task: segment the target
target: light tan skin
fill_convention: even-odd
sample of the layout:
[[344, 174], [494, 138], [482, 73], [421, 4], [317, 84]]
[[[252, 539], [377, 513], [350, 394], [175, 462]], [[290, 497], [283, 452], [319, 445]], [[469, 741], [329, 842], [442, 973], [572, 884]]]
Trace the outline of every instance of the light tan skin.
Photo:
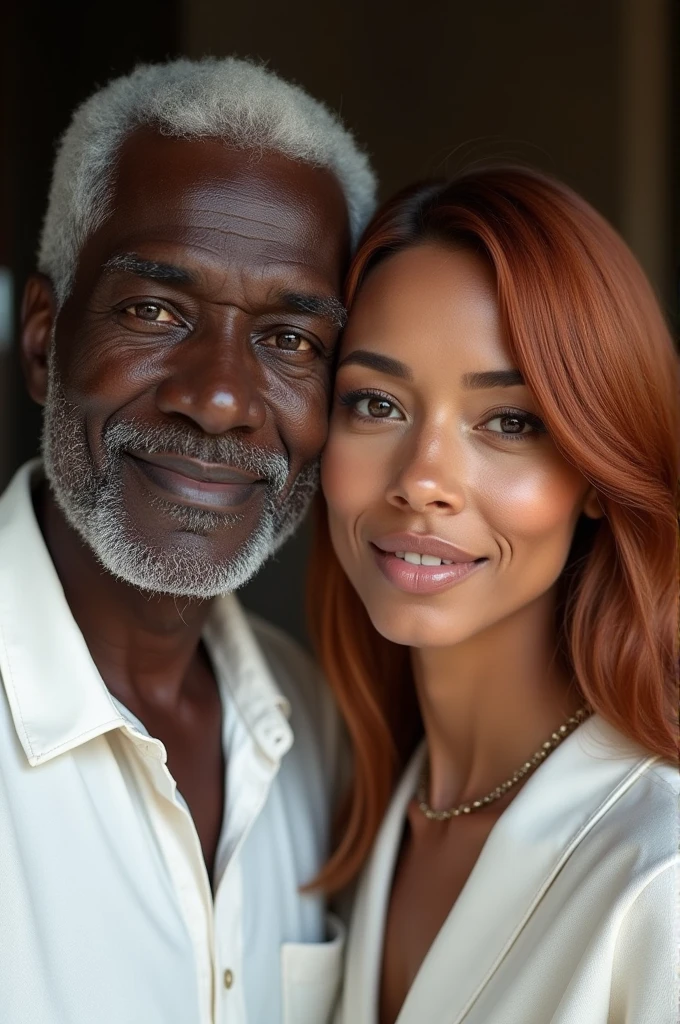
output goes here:
[[[579, 472], [562, 458], [548, 435], [525, 420], [501, 419], [507, 409], [540, 418], [540, 409], [526, 385], [474, 388], [464, 385], [465, 374], [514, 369], [501, 323], [492, 272], [478, 255], [427, 242], [388, 258], [369, 274], [354, 304], [341, 348], [334, 408], [322, 475], [334, 548], [378, 631], [394, 642], [409, 645], [430, 760], [429, 804], [439, 810], [485, 795], [512, 774], [581, 703], [555, 659], [555, 590], [580, 515], [598, 518], [602, 513], [595, 493]], [[394, 878], [385, 932], [379, 1014], [380, 1024], [393, 1024], [427, 952], [462, 889], [495, 822], [519, 791], [519, 785], [501, 801], [473, 814], [444, 823], [429, 821], [411, 801]], [[369, 547], [373, 538], [404, 531], [437, 536], [488, 560], [468, 578], [435, 595], [408, 595], [384, 578]], [[410, 379], [351, 361], [358, 351], [387, 356], [402, 363]], [[384, 399], [353, 395], [365, 389], [382, 393]]]

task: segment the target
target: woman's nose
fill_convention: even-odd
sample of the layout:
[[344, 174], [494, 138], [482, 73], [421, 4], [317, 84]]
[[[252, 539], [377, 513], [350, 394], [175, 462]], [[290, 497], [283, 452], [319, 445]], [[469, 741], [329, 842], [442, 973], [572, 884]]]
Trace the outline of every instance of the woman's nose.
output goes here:
[[461, 472], [456, 472], [456, 463], [461, 461], [449, 447], [438, 444], [421, 446], [402, 461], [389, 488], [387, 496], [389, 503], [403, 510], [432, 514], [456, 514], [465, 507], [465, 492]]
[[207, 333], [202, 337], [184, 341], [181, 353], [177, 353], [169, 372], [156, 390], [156, 405], [164, 414], [180, 415], [191, 420], [206, 434], [221, 434], [236, 429], [255, 431], [265, 425], [266, 409], [262, 393], [262, 382], [256, 357], [248, 350], [249, 346], [232, 339], [210, 337]]

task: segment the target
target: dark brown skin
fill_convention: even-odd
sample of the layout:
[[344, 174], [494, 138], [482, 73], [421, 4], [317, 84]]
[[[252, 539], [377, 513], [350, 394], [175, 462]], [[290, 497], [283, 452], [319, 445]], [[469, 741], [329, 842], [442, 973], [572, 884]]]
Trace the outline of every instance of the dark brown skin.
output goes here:
[[[556, 583], [564, 567], [578, 517], [597, 518], [603, 514], [594, 491], [576, 468], [565, 461], [541, 423], [542, 410], [526, 384], [516, 379], [492, 273], [478, 255], [430, 241], [390, 257], [370, 272], [354, 303], [341, 346], [330, 435], [323, 458], [322, 479], [334, 549], [379, 633], [409, 648], [430, 763], [428, 802], [439, 811], [482, 797], [510, 777], [581, 703], [555, 656]], [[521, 788], [519, 784], [498, 803], [448, 822], [430, 821], [411, 801], [393, 879], [385, 930], [379, 1012], [380, 1024], [394, 1024], [423, 961], [464, 886], [496, 821]], [[403, 534], [453, 543], [481, 564], [471, 575], [436, 593], [416, 593], [387, 580], [373, 549], [381, 537]]]
[[[330, 364], [340, 325], [326, 312], [300, 312], [289, 293], [338, 300], [348, 255], [347, 211], [340, 186], [331, 172], [298, 164], [274, 153], [257, 159], [212, 140], [178, 141], [146, 129], [135, 132], [123, 145], [118, 166], [112, 214], [85, 242], [72, 291], [56, 320], [57, 364], [69, 399], [82, 410], [93, 462], [101, 458], [102, 430], [118, 417], [151, 426], [184, 423], [211, 436], [234, 430], [244, 439], [289, 457], [289, 487], [303, 465], [318, 454], [326, 438]], [[108, 575], [65, 520], [46, 486], [37, 494], [36, 505], [43, 532], [73, 614], [107, 687], [168, 749], [168, 766], [192, 812], [210, 877], [223, 814], [224, 786], [220, 699], [212, 669], [200, 639], [211, 602], [144, 593]], [[44, 404], [47, 384], [46, 358], [56, 311], [50, 281], [36, 275], [27, 285], [23, 308], [23, 359], [29, 392], [36, 402]], [[196, 540], [223, 560], [238, 548], [257, 522], [261, 507], [258, 488], [251, 488], [237, 509], [243, 516], [242, 524]], [[162, 512], [150, 508], [147, 491], [132, 472], [125, 476], [125, 502], [158, 545], [173, 542]], [[103, 271], [108, 260], [124, 253], [187, 270], [192, 282], [150, 280], [129, 271]]]

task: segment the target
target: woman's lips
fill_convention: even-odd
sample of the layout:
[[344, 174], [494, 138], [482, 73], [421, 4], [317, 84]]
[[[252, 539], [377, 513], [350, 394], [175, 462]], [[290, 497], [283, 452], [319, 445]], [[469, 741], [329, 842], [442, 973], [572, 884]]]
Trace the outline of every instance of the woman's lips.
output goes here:
[[265, 481], [230, 467], [211, 465], [181, 457], [132, 452], [125, 452], [126, 461], [144, 478], [145, 483], [167, 500], [182, 504], [217, 512], [223, 512], [242, 506], [257, 493], [262, 493]]
[[417, 554], [434, 556], [444, 560], [455, 562], [474, 562], [479, 560], [477, 555], [469, 552], [452, 543], [434, 535], [412, 532], [402, 532], [383, 535], [372, 540], [373, 545], [384, 552], [394, 553], [399, 552], [412, 552]]
[[402, 591], [413, 594], [431, 594], [448, 588], [466, 579], [488, 561], [484, 558], [467, 561], [460, 561], [435, 566], [409, 563], [391, 551], [385, 551], [373, 544], [369, 544], [379, 569], [388, 581]]

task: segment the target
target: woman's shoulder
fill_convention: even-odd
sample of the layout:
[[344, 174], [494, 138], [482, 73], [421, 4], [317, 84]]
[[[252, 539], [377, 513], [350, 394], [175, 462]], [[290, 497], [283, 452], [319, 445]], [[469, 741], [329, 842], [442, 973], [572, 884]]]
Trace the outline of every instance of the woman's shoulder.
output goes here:
[[[642, 885], [654, 878], [659, 872], [677, 869], [680, 864], [680, 819], [679, 815], [680, 777], [678, 766], [652, 755], [640, 748], [634, 749], [625, 737], [620, 737], [619, 751], [611, 750], [611, 756], [628, 762], [628, 770], [624, 772], [595, 828], [595, 833], [602, 831], [607, 834], [609, 847], [627, 851], [635, 865], [634, 873]], [[611, 729], [607, 732], [616, 745], [616, 733]]]
[[592, 757], [594, 763], [603, 758], [614, 763], [618, 761], [627, 768], [620, 783], [636, 802], [640, 800], [640, 794], [644, 793], [643, 803], [648, 803], [650, 815], [654, 815], [659, 808], [664, 809], [677, 805], [680, 794], [680, 772], [678, 763], [673, 763], [655, 755], [632, 741], [596, 714], [582, 729], [585, 736], [584, 750]]
[[648, 777], [651, 784], [660, 786], [659, 798], [677, 802], [680, 795], [680, 769], [678, 765], [661, 760], [652, 762], [644, 774]]
[[680, 772], [677, 766], [659, 759], [648, 762], [641, 772], [635, 786], [631, 787], [630, 798], [627, 804], [631, 810], [635, 808], [636, 829], [641, 833], [648, 830], [648, 841], [660, 842], [680, 858], [680, 833], [679, 801], [680, 795]]

